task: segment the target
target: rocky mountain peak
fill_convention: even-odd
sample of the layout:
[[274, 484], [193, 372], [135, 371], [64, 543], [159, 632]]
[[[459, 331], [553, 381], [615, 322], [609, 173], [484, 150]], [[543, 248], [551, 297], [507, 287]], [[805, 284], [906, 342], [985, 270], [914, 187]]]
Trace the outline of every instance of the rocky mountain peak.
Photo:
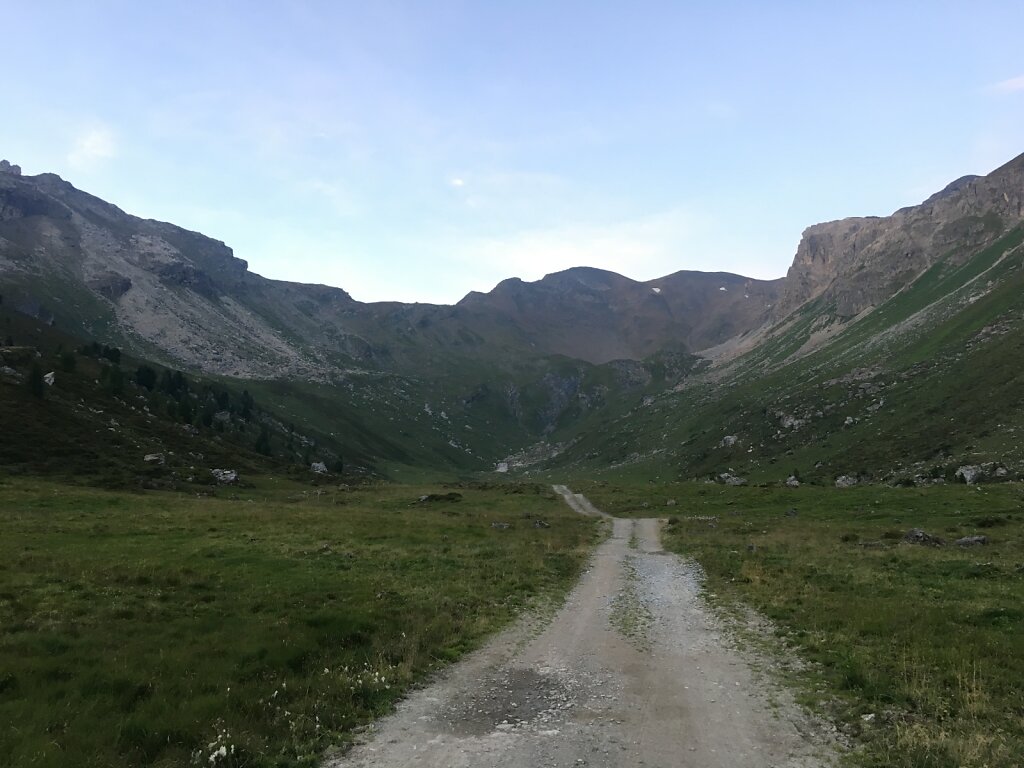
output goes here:
[[4, 159], [0, 161], [0, 173], [10, 174], [16, 176], [21, 176], [22, 170], [20, 166], [10, 163], [8, 160]]
[[774, 317], [780, 320], [805, 303], [822, 296], [831, 302], [838, 316], [850, 318], [888, 299], [897, 288], [914, 280], [955, 246], [966, 255], [973, 248], [987, 245], [1024, 219], [1024, 154], [985, 176], [970, 175], [959, 178], [919, 205], [901, 209], [888, 217], [857, 217], [813, 225], [805, 230], [792, 265], [788, 271], [782, 298], [775, 308]]
[[[968, 184], [983, 177], [975, 175], [965, 175], [953, 181], [940, 191], [935, 193], [925, 200], [921, 205], [928, 205], [948, 197], [963, 190]], [[905, 211], [911, 209], [901, 209]]]

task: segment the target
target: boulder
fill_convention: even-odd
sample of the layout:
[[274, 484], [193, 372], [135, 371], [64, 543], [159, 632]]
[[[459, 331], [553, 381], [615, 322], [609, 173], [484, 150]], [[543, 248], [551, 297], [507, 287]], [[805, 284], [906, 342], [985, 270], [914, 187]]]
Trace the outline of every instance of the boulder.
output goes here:
[[842, 475], [836, 478], [835, 483], [835, 488], [849, 488], [857, 485], [859, 481], [855, 476]]
[[747, 484], [747, 480], [727, 472], [719, 475], [719, 480], [723, 483], [730, 486], [742, 486]]
[[796, 488], [800, 487], [800, 482], [795, 476], [791, 475], [786, 479], [785, 484], [787, 487]]
[[45, 374], [43, 378], [45, 384], [49, 386], [53, 386], [55, 382], [55, 372], [52, 371]]
[[320, 474], [326, 474], [328, 470], [324, 462], [313, 462], [310, 466], [310, 470], [315, 473]]
[[927, 533], [923, 529], [915, 528], [907, 532], [901, 540], [905, 543], [936, 547], [945, 545], [945, 540]]
[[961, 547], [967, 547], [983, 545], [987, 545], [989, 541], [988, 537], [984, 535], [972, 535], [970, 536], [966, 536], [956, 540], [956, 544]]
[[225, 485], [236, 484], [238, 480], [238, 476], [237, 471], [230, 469], [211, 469], [211, 473], [217, 481], [219, 483]]
[[965, 465], [958, 468], [955, 473], [955, 478], [962, 481], [968, 485], [972, 485], [977, 483], [984, 478], [985, 474], [981, 467], [974, 465]]
[[152, 453], [144, 455], [144, 462], [149, 463], [155, 463], [159, 465], [165, 464], [165, 453]]
[[451, 492], [443, 494], [428, 494], [420, 496], [418, 500], [419, 503], [446, 502], [457, 502], [462, 500], [462, 494], [455, 492]]
[[727, 435], [722, 438], [720, 445], [722, 447], [731, 447], [735, 445], [738, 441], [738, 436], [734, 435]]

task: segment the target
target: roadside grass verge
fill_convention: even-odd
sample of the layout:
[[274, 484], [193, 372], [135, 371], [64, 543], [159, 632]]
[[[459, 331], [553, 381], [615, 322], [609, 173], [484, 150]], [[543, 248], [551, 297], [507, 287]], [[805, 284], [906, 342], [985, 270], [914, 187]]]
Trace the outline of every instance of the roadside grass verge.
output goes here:
[[[799, 685], [804, 702], [827, 712], [860, 746], [849, 755], [850, 764], [907, 768], [1004, 767], [1024, 766], [1024, 489], [1015, 484], [974, 487], [950, 486], [916, 489], [869, 487], [842, 489], [729, 488], [713, 485], [683, 484], [625, 488], [598, 484], [579, 489], [610, 514], [670, 517], [664, 533], [666, 548], [696, 558], [706, 571], [708, 596], [723, 605], [747, 603], [771, 619], [783, 639], [811, 664]], [[938, 547], [902, 543], [904, 533], [916, 527], [947, 541]], [[959, 538], [975, 534], [989, 536], [989, 544], [964, 548], [953, 543]]]
[[458, 487], [462, 500], [418, 503], [420, 495], [448, 493], [449, 488], [396, 486], [356, 489], [316, 489], [263, 478], [251, 489], [221, 490], [217, 499], [167, 493], [118, 493], [26, 479], [0, 481], [0, 751], [7, 766], [289, 766], [313, 764], [351, 740], [354, 729], [386, 711], [411, 684], [474, 647], [529, 604], [560, 597], [576, 578], [596, 531], [595, 522], [574, 514], [544, 486]]

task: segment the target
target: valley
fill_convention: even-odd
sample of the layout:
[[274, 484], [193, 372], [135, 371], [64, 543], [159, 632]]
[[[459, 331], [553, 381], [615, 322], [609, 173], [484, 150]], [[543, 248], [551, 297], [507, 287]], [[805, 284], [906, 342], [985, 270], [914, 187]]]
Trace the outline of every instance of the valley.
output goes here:
[[883, 216], [810, 225], [786, 276], [773, 281], [686, 270], [645, 282], [581, 265], [528, 283], [515, 277], [449, 305], [356, 302], [343, 288], [274, 281], [256, 274], [222, 242], [166, 223], [135, 217], [51, 174], [24, 176], [9, 163], [0, 164], [0, 718], [0, 751], [12, 766], [122, 766], [479, 765], [819, 765], [1006, 768], [1024, 763], [1022, 638], [1024, 466], [1024, 155], [983, 176], [962, 177], [920, 204]]

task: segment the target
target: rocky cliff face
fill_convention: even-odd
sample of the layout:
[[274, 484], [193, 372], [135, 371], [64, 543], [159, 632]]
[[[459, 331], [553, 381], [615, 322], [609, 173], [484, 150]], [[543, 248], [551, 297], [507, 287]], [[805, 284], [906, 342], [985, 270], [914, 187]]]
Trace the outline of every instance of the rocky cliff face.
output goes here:
[[984, 177], [969, 176], [958, 179], [920, 205], [901, 209], [889, 217], [845, 219], [811, 226], [804, 233], [793, 263], [786, 276], [780, 300], [773, 314], [775, 320], [781, 319], [809, 300], [821, 297], [834, 304], [836, 315], [850, 317], [884, 301], [950, 252], [966, 254], [995, 240], [998, 236], [1024, 219], [1024, 159], [1022, 155]]
[[248, 273], [246, 261], [236, 258], [226, 244], [169, 224], [137, 218], [104, 201], [87, 194], [52, 174], [29, 177], [8, 173], [0, 174], [0, 278], [24, 307], [38, 306], [72, 328], [99, 333], [98, 321], [104, 334], [167, 359], [213, 372], [237, 375], [312, 374], [314, 361], [306, 360], [279, 330], [254, 320], [251, 312], [232, 297], [258, 287], [261, 279]]

